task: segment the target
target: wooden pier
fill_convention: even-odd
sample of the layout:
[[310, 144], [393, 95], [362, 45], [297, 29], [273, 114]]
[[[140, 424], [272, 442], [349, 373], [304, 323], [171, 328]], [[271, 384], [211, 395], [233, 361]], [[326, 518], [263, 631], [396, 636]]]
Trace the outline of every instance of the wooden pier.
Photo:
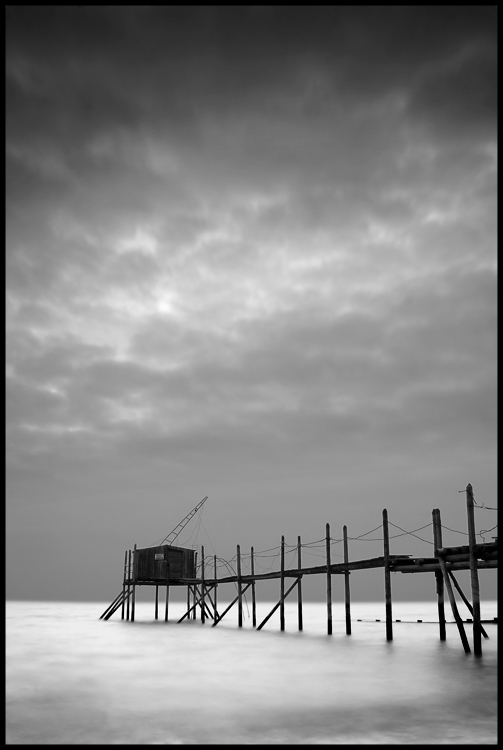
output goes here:
[[[197, 576], [197, 555], [194, 551], [167, 545], [140, 550], [136, 548], [125, 552], [122, 590], [100, 617], [106, 621], [121, 607], [121, 619], [134, 621], [136, 586], [155, 586], [155, 619], [158, 619], [158, 587], [166, 587], [165, 610], [165, 621], [168, 620], [169, 587], [187, 586], [187, 611], [177, 622], [196, 617], [197, 608], [203, 624], [208, 618], [215, 627], [237, 603], [238, 627], [243, 626], [243, 597], [250, 587], [252, 594], [252, 625], [259, 631], [279, 608], [280, 630], [285, 630], [285, 599], [297, 588], [298, 629], [303, 631], [302, 592], [302, 580], [305, 576], [326, 575], [327, 633], [332, 635], [332, 575], [344, 575], [345, 616], [346, 634], [351, 635], [350, 589], [349, 578], [351, 572], [376, 568], [384, 568], [384, 587], [386, 640], [393, 640], [391, 573], [434, 573], [436, 581], [440, 641], [446, 639], [444, 596], [446, 590], [464, 650], [468, 654], [471, 650], [455, 599], [452, 584], [472, 615], [473, 629], [473, 649], [475, 656], [482, 656], [482, 637], [489, 638], [481, 624], [478, 570], [498, 567], [498, 541], [477, 544], [474, 517], [474, 502], [472, 486], [468, 484], [466, 488], [466, 501], [468, 525], [468, 546], [442, 547], [442, 527], [439, 508], [432, 511], [434, 557], [418, 557], [390, 554], [388, 513], [385, 508], [382, 513], [383, 556], [349, 561], [347, 527], [343, 527], [344, 562], [332, 563], [330, 548], [331, 543], [330, 526], [327, 522], [325, 536], [326, 562], [322, 565], [302, 567], [300, 535], [297, 544], [297, 568], [285, 569], [285, 538], [280, 539], [280, 570], [256, 574], [254, 566], [255, 559], [253, 546], [250, 551], [250, 574], [243, 573], [241, 548], [237, 545], [235, 574], [217, 577], [217, 557], [213, 559], [213, 575], [206, 575], [204, 546], [201, 550], [201, 560]], [[258, 627], [256, 621], [256, 582], [280, 579], [280, 598]], [[238, 593], [224, 611], [219, 612], [217, 606], [217, 588], [224, 584], [235, 584]], [[463, 592], [453, 573], [460, 570], [470, 570], [472, 604]], [[285, 590], [286, 583], [292, 579], [291, 585]]]

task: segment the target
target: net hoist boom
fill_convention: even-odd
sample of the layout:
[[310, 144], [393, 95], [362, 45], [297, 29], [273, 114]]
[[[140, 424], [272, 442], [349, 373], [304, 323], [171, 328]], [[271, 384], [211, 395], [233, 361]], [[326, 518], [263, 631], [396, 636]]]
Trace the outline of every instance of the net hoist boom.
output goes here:
[[208, 498], [206, 495], [203, 500], [194, 507], [182, 520], [162, 541], [158, 546], [161, 546], [165, 543], [172, 544], [180, 533], [190, 520], [198, 511], [202, 506]]

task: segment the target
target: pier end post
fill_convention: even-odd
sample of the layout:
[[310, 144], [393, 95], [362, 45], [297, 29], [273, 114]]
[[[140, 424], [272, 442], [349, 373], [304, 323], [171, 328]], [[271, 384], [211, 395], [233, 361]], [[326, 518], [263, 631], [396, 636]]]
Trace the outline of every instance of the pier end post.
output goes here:
[[327, 579], [326, 583], [327, 595], [327, 634], [332, 635], [332, 589], [331, 572], [330, 568], [331, 564], [330, 543], [330, 526], [328, 522], [326, 525], [326, 549], [327, 571]]
[[470, 569], [470, 573], [472, 596], [473, 618], [473, 634], [474, 656], [482, 656], [481, 624], [480, 619], [480, 593], [477, 566], [477, 560], [475, 548], [476, 542], [476, 536], [474, 514], [474, 499], [472, 485], [469, 483], [466, 488], [467, 515], [468, 523], [469, 551]]
[[[346, 631], [347, 636], [351, 634], [351, 626], [350, 603], [350, 584], [349, 580], [350, 572], [346, 570], [344, 574], [345, 582], [345, 609]], [[349, 561], [348, 549], [347, 526], [343, 525], [343, 544], [344, 548], [343, 552], [344, 556], [344, 562], [346, 565]]]
[[388, 517], [387, 510], [383, 509], [382, 513], [383, 517], [384, 558], [385, 586], [386, 625], [386, 637], [387, 641], [393, 641], [392, 613], [392, 604], [391, 581], [389, 558], [389, 540]]
[[[446, 641], [446, 636], [445, 605], [444, 600], [444, 583], [442, 571], [436, 571], [435, 573], [437, 597], [437, 602], [439, 621], [439, 635], [441, 641]], [[442, 548], [442, 530], [439, 513], [438, 515], [435, 508], [432, 512], [432, 516], [434, 543], [434, 554], [437, 558], [437, 549]]]

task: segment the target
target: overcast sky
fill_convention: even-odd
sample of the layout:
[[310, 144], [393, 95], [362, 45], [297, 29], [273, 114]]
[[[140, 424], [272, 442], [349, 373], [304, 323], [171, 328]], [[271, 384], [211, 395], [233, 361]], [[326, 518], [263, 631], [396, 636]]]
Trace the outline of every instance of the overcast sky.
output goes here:
[[[287, 542], [319, 540], [330, 522], [332, 537], [358, 536], [381, 525], [384, 506], [393, 524], [410, 531], [430, 524], [432, 508], [441, 508], [445, 544], [466, 544], [465, 486], [471, 481], [477, 503], [496, 506], [496, 8], [491, 6], [59, 7], [7, 7], [7, 261], [7, 596], [13, 598], [111, 600], [120, 589], [124, 549], [158, 543], [206, 494], [210, 498], [177, 542], [205, 545], [205, 553], [231, 559], [237, 548], [263, 550]], [[391, 540], [391, 553], [432, 555], [431, 527]], [[392, 581], [400, 597], [435, 599], [434, 580], [396, 574]], [[383, 598], [382, 574], [353, 573], [355, 597]], [[383, 554], [379, 528], [368, 543], [349, 541], [352, 560]], [[476, 515], [477, 529], [491, 529], [496, 513], [481, 508]], [[486, 571], [480, 596], [494, 596], [496, 573]], [[323, 564], [306, 550], [304, 564]], [[306, 581], [305, 596], [317, 591], [315, 582]]]

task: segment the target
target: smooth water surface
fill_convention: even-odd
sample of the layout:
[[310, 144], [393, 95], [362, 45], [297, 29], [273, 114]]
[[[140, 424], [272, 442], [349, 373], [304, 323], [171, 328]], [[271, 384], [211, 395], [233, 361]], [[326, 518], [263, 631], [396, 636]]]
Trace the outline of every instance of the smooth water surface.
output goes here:
[[[496, 706], [497, 624], [484, 625], [491, 639], [483, 641], [483, 657], [465, 656], [455, 624], [447, 624], [447, 642], [440, 643], [436, 618], [436, 605], [428, 602], [394, 604], [394, 640], [386, 642], [383, 603], [352, 603], [352, 635], [346, 636], [343, 604], [333, 604], [333, 635], [326, 635], [326, 604], [304, 603], [304, 632], [298, 633], [296, 602], [286, 604], [286, 632], [280, 632], [278, 611], [261, 631], [253, 631], [246, 607], [244, 627], [239, 630], [235, 606], [216, 628], [197, 620], [175, 623], [184, 610], [182, 603], [170, 604], [170, 620], [165, 624], [163, 606], [159, 607], [159, 621], [154, 620], [153, 603], [137, 603], [135, 623], [120, 620], [120, 610], [108, 621], [98, 620], [107, 603], [7, 602], [7, 679], [6, 740], [8, 744], [228, 744], [362, 743], [367, 744], [497, 744]], [[482, 603], [482, 617], [492, 619], [497, 613], [495, 602]], [[273, 604], [263, 603], [256, 610], [259, 623]], [[471, 645], [472, 625], [465, 625]]]

